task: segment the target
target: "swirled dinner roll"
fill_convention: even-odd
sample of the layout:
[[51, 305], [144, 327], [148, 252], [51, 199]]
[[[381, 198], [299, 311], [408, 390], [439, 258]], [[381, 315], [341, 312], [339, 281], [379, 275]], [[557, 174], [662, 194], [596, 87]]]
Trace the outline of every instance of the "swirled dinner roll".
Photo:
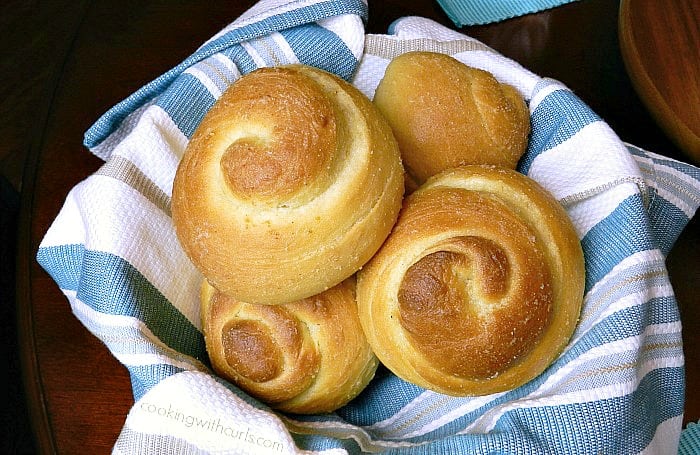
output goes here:
[[379, 359], [399, 377], [429, 389], [454, 396], [481, 395], [512, 389], [536, 377], [556, 359], [570, 339], [579, 317], [584, 287], [584, 259], [579, 239], [567, 214], [554, 198], [533, 180], [513, 170], [487, 166], [472, 165], [452, 169], [433, 177], [407, 198], [394, 230], [382, 248], [358, 274], [357, 295], [360, 318], [369, 342]]
[[279, 304], [315, 295], [351, 276], [375, 253], [390, 231], [397, 217], [403, 195], [403, 169], [397, 144], [389, 126], [368, 98], [350, 84], [327, 72], [304, 65], [259, 69], [243, 77], [226, 90], [202, 120], [190, 141], [174, 178], [172, 197], [172, 216], [177, 235], [184, 250], [196, 266], [215, 288], [248, 303]]
[[446, 54], [421, 51], [400, 54], [390, 62], [375, 92], [374, 102], [389, 122], [398, 141], [408, 176], [419, 186], [429, 177], [449, 168], [469, 164], [490, 164], [514, 169], [527, 147], [530, 128], [529, 111], [523, 98], [512, 86], [501, 83], [489, 72], [471, 67]]
[[342, 406], [358, 395], [374, 376], [378, 363], [367, 342], [359, 322], [355, 297], [355, 278], [351, 277], [338, 285], [316, 296], [284, 305], [266, 305], [242, 303], [217, 291], [204, 280], [201, 295], [201, 314], [207, 350], [214, 370], [221, 376], [236, 384], [243, 390], [274, 408], [288, 412], [304, 414], [330, 412]]

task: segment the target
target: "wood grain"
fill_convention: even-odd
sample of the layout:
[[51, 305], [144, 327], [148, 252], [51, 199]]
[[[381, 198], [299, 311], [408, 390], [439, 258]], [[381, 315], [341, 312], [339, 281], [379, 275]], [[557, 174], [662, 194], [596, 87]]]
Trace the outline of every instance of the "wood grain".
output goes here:
[[620, 7], [619, 32], [622, 55], [632, 82], [649, 111], [675, 143], [696, 163], [700, 163], [700, 0], [623, 0]]

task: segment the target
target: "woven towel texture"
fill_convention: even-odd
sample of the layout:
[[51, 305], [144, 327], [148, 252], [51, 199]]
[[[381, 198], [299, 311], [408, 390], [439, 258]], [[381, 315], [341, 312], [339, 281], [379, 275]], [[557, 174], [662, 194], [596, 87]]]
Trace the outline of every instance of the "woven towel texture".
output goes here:
[[496, 22], [516, 17], [549, 9], [571, 2], [576, 0], [501, 0], [497, 1], [481, 0], [437, 0], [441, 7], [457, 27], [461, 27], [467, 25], [475, 25]]

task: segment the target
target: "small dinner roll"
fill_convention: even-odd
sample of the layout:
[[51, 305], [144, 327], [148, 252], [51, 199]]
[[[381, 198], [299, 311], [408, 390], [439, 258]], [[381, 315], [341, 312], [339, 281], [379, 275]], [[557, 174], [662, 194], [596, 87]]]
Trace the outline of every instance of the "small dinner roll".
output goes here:
[[307, 414], [329, 412], [341, 407], [359, 394], [374, 376], [378, 363], [367, 342], [359, 322], [355, 297], [355, 278], [351, 277], [340, 284], [316, 296], [283, 305], [260, 305], [243, 303], [217, 291], [204, 280], [201, 295], [201, 315], [207, 350], [213, 367], [217, 374], [237, 385], [246, 392], [275, 408], [286, 412]]
[[394, 230], [378, 253], [358, 274], [357, 295], [360, 319], [368, 340], [379, 360], [401, 378], [431, 390], [455, 396], [482, 395], [516, 388], [538, 376], [558, 357], [568, 342], [577, 324], [583, 297], [585, 276], [584, 259], [579, 239], [568, 215], [552, 196], [533, 180], [513, 170], [489, 166], [472, 165], [451, 169], [434, 176], [407, 198]]
[[470, 164], [489, 164], [514, 169], [527, 147], [530, 129], [529, 110], [522, 96], [511, 86], [497, 81], [491, 73], [468, 66], [447, 54], [419, 51], [400, 54], [390, 62], [372, 100], [389, 122], [398, 141], [408, 176], [419, 186], [427, 178], [451, 167]]
[[191, 139], [175, 175], [172, 196], [172, 215], [176, 233], [184, 250], [211, 285], [223, 292], [248, 303], [277, 304], [294, 301], [320, 293], [354, 274], [379, 248], [396, 220], [403, 194], [403, 169], [397, 144], [389, 126], [369, 99], [349, 83], [330, 73], [305, 65], [260, 69], [242, 77], [226, 90], [204, 118]]

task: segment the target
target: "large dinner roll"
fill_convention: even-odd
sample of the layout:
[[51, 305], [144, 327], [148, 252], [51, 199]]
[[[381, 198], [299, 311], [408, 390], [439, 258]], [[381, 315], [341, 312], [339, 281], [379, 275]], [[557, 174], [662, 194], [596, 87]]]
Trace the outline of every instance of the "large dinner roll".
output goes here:
[[527, 147], [530, 129], [529, 110], [522, 96], [511, 86], [500, 82], [489, 72], [469, 66], [446, 54], [421, 51], [400, 54], [390, 62], [375, 92], [374, 102], [389, 122], [398, 140], [407, 173], [415, 186], [423, 183], [427, 178], [451, 167], [470, 164], [490, 164], [514, 169]]
[[172, 196], [172, 216], [177, 235], [186, 253], [212, 286], [247, 303], [278, 304], [297, 300], [317, 294], [337, 284], [353, 274], [377, 251], [394, 224], [403, 197], [403, 170], [397, 144], [389, 126], [368, 98], [347, 82], [325, 71], [304, 65], [259, 69], [243, 77], [226, 90], [204, 118], [191, 139], [175, 175]]
[[401, 378], [431, 390], [455, 396], [481, 395], [513, 389], [538, 376], [557, 358], [568, 342], [577, 324], [583, 297], [585, 275], [583, 254], [578, 236], [566, 213], [553, 197], [533, 180], [513, 170], [488, 166], [471, 165], [451, 169], [433, 177], [407, 198], [394, 230], [381, 249], [358, 274], [357, 296], [360, 319], [369, 342], [380, 361]]

